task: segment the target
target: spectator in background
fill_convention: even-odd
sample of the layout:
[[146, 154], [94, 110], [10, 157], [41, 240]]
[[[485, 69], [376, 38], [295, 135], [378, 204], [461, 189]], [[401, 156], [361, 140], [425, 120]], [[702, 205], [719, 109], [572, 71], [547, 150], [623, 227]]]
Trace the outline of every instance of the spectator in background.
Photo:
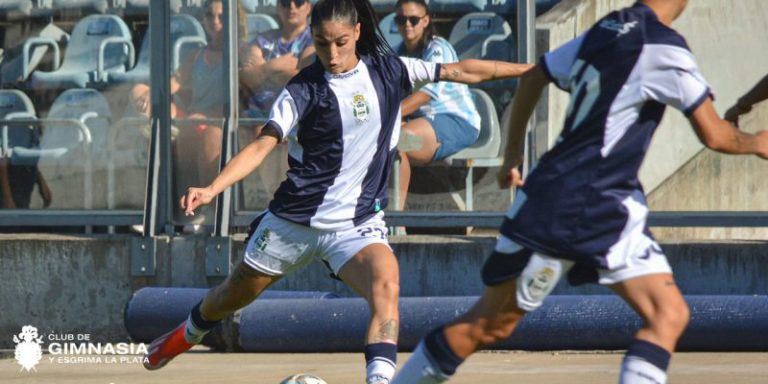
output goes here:
[[[35, 185], [37, 185], [39, 193], [43, 201], [43, 207], [49, 207], [53, 198], [51, 192], [37, 165], [37, 159], [19, 163], [13, 162], [11, 158], [0, 157], [0, 196], [3, 209], [28, 209]], [[8, 147], [38, 148], [40, 143], [40, 127], [34, 127], [30, 128], [18, 127], [8, 129]]]
[[738, 120], [740, 115], [750, 112], [753, 106], [758, 103], [767, 99], [768, 99], [768, 75], [760, 80], [755, 86], [737, 100], [735, 104], [726, 111], [725, 116], [725, 120], [732, 122], [738, 126]]
[[307, 20], [311, 10], [311, 5], [308, 0], [279, 0], [277, 8], [281, 28], [271, 30], [258, 35], [247, 53], [248, 60], [240, 72], [241, 80], [253, 93], [248, 99], [244, 117], [265, 117], [279, 93], [288, 81], [298, 73], [300, 69], [310, 64], [315, 52]]
[[[223, 108], [226, 98], [222, 85], [223, 71], [223, 0], [207, 0], [202, 9], [202, 23], [208, 39], [207, 45], [192, 53], [189, 60], [185, 60], [171, 78], [171, 91], [173, 95], [171, 114], [173, 118], [200, 119], [223, 117]], [[181, 195], [190, 186], [210, 183], [218, 172], [219, 158], [221, 150], [222, 130], [220, 126], [203, 123], [197, 125], [181, 124], [175, 143], [174, 173], [176, 178], [174, 195]], [[145, 84], [137, 84], [133, 88], [129, 97], [138, 112], [148, 116], [150, 112], [149, 87]], [[238, 1], [238, 38], [247, 36], [245, 13]], [[195, 225], [199, 225], [206, 215], [202, 215], [195, 220]], [[180, 221], [185, 217], [177, 211], [174, 216]], [[244, 61], [251, 60], [246, 55]], [[193, 229], [198, 232], [199, 227]]]
[[[463, 149], [472, 145], [478, 138], [482, 120], [476, 110], [468, 85], [450, 82], [438, 82], [416, 87], [415, 91], [401, 103], [401, 112], [405, 122], [402, 128], [405, 133], [418, 137], [421, 142], [421, 148], [400, 154], [401, 161], [400, 170], [401, 179], [399, 184], [401, 200], [399, 210], [403, 209], [411, 177], [411, 165], [426, 165], [456, 153]], [[425, 0], [398, 0], [394, 20], [403, 39], [402, 44], [394, 48], [400, 56], [420, 58], [425, 61], [441, 63], [451, 63], [458, 62], [458, 54], [448, 41], [437, 35], [429, 14], [429, 10]]]

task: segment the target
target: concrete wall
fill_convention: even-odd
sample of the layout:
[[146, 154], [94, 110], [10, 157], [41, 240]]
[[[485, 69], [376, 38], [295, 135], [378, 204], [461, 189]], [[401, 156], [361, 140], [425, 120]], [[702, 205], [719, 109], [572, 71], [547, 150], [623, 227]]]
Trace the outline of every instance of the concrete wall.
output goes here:
[[[667, 179], [648, 196], [649, 205], [653, 210], [666, 211], [747, 211], [768, 212], [768, 162], [755, 156], [735, 156], [720, 154], [707, 149], [703, 149], [675, 173]], [[768, 228], [656, 228], [653, 233], [659, 238], [672, 239], [753, 239], [758, 240], [768, 238]], [[740, 122], [741, 129], [750, 132], [768, 128], [768, 101], [756, 106], [751, 113], [744, 115]]]
[[[721, 114], [742, 94], [768, 71], [768, 41], [765, 37], [768, 30], [768, 2], [760, 0], [721, 1], [717, 0], [698, 0], [689, 2], [688, 8], [673, 25], [687, 40], [690, 47], [696, 56], [702, 73], [712, 86], [716, 96], [716, 107]], [[652, 191], [703, 149], [682, 113], [669, 109], [655, 137], [641, 172], [641, 178], [647, 191]], [[543, 51], [558, 46], [586, 30], [596, 21], [610, 11], [632, 4], [634, 0], [565, 0], [537, 20], [539, 49]], [[561, 130], [568, 103], [567, 94], [551, 86], [546, 96], [546, 104], [539, 113], [547, 119], [548, 123], [539, 133], [539, 148], [546, 148], [552, 144]]]
[[[123, 309], [133, 292], [144, 286], [205, 287], [217, 284], [223, 279], [205, 277], [205, 244], [202, 237], [176, 238], [158, 243], [157, 270], [154, 277], [132, 277], [131, 272], [131, 236], [0, 235], [0, 348], [12, 348], [12, 336], [24, 325], [35, 325], [42, 334], [53, 332], [91, 334], [94, 342], [120, 341], [128, 338], [123, 323]], [[391, 238], [392, 243], [400, 262], [401, 275], [401, 291], [403, 296], [451, 296], [480, 295], [483, 289], [478, 275], [484, 259], [492, 251], [495, 241], [493, 237], [408, 236]], [[768, 243], [754, 242], [683, 243], [663, 244], [682, 290], [689, 294], [768, 294], [768, 265], [765, 261]], [[273, 289], [333, 291], [345, 296], [355, 296], [342, 283], [329, 278], [327, 269], [319, 263], [314, 264], [280, 281]], [[606, 293], [602, 287], [590, 285], [574, 289], [561, 284], [555, 294], [583, 294]], [[233, 245], [233, 258], [238, 258], [243, 248], [242, 237], [237, 237]]]

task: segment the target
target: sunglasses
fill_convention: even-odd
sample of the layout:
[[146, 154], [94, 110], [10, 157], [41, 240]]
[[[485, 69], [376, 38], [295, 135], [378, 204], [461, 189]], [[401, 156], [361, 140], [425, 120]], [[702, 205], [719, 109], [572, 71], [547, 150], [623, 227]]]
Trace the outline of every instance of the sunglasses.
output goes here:
[[420, 22], [420, 20], [424, 18], [426, 16], [409, 16], [397, 15], [394, 17], [394, 21], [397, 25], [401, 26], [405, 26], [407, 21], [408, 22], [413, 26], [414, 26]]
[[286, 8], [290, 8], [291, 2], [293, 2], [297, 8], [302, 6], [309, 0], [279, 0], [278, 2], [281, 6]]

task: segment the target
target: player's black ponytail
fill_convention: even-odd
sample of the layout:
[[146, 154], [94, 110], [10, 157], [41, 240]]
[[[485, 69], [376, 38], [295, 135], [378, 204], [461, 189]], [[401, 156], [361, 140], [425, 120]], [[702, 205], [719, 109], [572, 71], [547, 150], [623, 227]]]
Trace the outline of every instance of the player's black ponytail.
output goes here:
[[321, 25], [322, 22], [330, 20], [341, 21], [348, 21], [351, 25], [355, 25], [359, 22], [361, 26], [360, 37], [356, 46], [357, 53], [361, 55], [380, 56], [391, 54], [392, 49], [384, 38], [378, 26], [378, 20], [371, 4], [369, 0], [319, 0], [313, 7], [310, 22], [313, 27]]

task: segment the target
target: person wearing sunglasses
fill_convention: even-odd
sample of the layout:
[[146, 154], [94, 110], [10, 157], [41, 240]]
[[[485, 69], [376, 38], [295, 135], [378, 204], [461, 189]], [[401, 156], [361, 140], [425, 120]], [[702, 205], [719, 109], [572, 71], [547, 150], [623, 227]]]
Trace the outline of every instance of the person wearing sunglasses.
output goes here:
[[[454, 154], [471, 145], [478, 139], [482, 120], [476, 110], [468, 85], [450, 82], [440, 82], [427, 84], [419, 88], [401, 103], [402, 113], [405, 123], [402, 129], [407, 133], [416, 136], [421, 139], [422, 144], [420, 148], [400, 154], [400, 185], [395, 187], [400, 189], [400, 211], [404, 207], [411, 178], [411, 165], [422, 166]], [[429, 10], [425, 0], [399, 0], [396, 4], [396, 15], [394, 20], [403, 39], [402, 43], [394, 48], [400, 56], [419, 58], [426, 61], [441, 63], [459, 62], [457, 52], [448, 41], [438, 36], [429, 16]]]
[[241, 76], [243, 83], [253, 90], [253, 94], [247, 99], [247, 105], [243, 115], [247, 117], [265, 117], [281, 90], [290, 79], [297, 74], [300, 69], [311, 63], [311, 58], [315, 53], [308, 25], [308, 19], [311, 9], [311, 5], [308, 0], [279, 0], [277, 8], [281, 28], [275, 29], [259, 34], [252, 43], [249, 54], [250, 61], [241, 71]]

